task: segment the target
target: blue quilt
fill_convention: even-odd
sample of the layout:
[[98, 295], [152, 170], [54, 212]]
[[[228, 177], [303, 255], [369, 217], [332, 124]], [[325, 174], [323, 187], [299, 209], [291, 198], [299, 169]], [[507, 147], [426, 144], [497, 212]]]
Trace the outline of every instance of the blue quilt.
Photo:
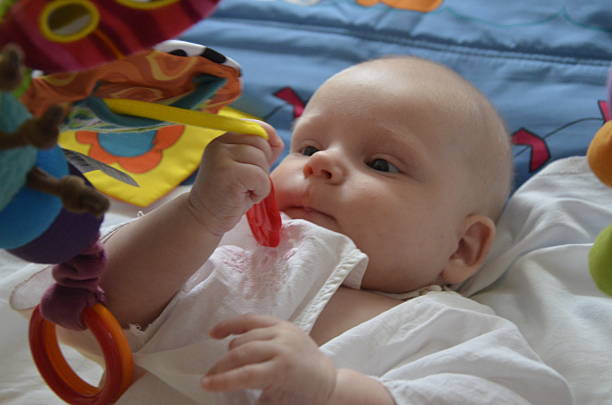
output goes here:
[[[389, 54], [410, 54], [435, 60], [452, 68], [474, 84], [492, 100], [506, 121], [513, 141], [517, 187], [549, 162], [566, 156], [584, 154], [592, 136], [608, 117], [605, 83], [612, 56], [612, 7], [609, 0], [549, 0], [541, 2], [530, 0], [498, 1], [464, 0], [223, 0], [215, 14], [182, 35], [182, 39], [211, 46], [237, 60], [244, 68], [244, 94], [233, 106], [264, 119], [276, 127], [285, 141], [289, 139], [291, 125], [315, 90], [325, 79], [341, 69], [361, 61]], [[433, 4], [431, 11], [416, 11], [414, 5]]]

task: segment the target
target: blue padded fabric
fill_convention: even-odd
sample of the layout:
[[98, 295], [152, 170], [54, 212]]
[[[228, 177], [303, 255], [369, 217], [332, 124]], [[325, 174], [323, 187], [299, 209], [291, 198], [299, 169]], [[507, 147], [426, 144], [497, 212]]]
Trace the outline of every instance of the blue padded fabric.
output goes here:
[[550, 162], [561, 157], [584, 154], [592, 137], [605, 120], [606, 78], [612, 59], [612, 9], [608, 0], [548, 0], [544, 2], [525, 0], [484, 2], [479, 0], [444, 0], [440, 7], [429, 13], [394, 8], [382, 3], [367, 8], [352, 0], [223, 0], [215, 14], [182, 35], [182, 39], [210, 46], [237, 60], [244, 70], [244, 93], [234, 107], [263, 118], [276, 127], [285, 141], [289, 139], [291, 125], [300, 108], [324, 80], [337, 71], [358, 62], [390, 54], [409, 54], [428, 58], [449, 66], [470, 81], [490, 98], [505, 119], [514, 144], [517, 186]]

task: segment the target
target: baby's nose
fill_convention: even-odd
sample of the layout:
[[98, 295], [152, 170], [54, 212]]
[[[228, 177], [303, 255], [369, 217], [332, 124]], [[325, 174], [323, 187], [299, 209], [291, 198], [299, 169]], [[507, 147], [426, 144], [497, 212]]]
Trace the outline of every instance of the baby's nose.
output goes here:
[[345, 173], [339, 161], [331, 156], [331, 153], [324, 151], [319, 151], [309, 157], [303, 169], [304, 175], [306, 177], [317, 177], [335, 184], [340, 183], [344, 177]]

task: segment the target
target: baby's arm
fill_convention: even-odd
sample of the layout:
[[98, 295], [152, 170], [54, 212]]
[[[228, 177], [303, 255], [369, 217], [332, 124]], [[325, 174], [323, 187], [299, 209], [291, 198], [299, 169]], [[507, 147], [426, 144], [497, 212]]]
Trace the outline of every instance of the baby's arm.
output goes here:
[[335, 388], [331, 396], [326, 403], [328, 405], [361, 405], [395, 405], [395, 402], [391, 395], [381, 382], [356, 371], [349, 369], [338, 369], [336, 375], [336, 383]]
[[224, 233], [231, 229], [251, 206], [265, 197], [270, 189], [268, 170], [282, 149], [282, 142], [271, 127], [263, 125], [269, 136], [269, 141], [257, 136], [228, 133], [212, 142], [205, 151], [197, 178], [190, 192], [182, 195], [139, 219], [117, 230], [104, 245], [109, 263], [100, 283], [106, 294], [107, 306], [123, 326], [134, 323], [145, 326], [155, 319], [184, 283], [208, 258], [218, 244]]

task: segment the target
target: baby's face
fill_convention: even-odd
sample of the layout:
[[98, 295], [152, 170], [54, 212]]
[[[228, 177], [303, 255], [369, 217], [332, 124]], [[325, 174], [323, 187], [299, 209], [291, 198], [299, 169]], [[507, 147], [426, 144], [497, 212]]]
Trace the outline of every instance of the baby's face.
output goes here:
[[391, 292], [401, 292], [440, 282], [441, 270], [457, 247], [455, 237], [459, 224], [466, 214], [461, 195], [467, 183], [465, 173], [450, 140], [454, 130], [452, 122], [437, 115], [436, 106], [421, 100], [416, 90], [398, 85], [395, 75], [364, 68], [344, 73], [329, 81], [314, 95], [294, 130], [290, 153], [272, 173], [280, 209], [292, 218], [301, 218], [348, 236], [371, 258], [361, 287]]

